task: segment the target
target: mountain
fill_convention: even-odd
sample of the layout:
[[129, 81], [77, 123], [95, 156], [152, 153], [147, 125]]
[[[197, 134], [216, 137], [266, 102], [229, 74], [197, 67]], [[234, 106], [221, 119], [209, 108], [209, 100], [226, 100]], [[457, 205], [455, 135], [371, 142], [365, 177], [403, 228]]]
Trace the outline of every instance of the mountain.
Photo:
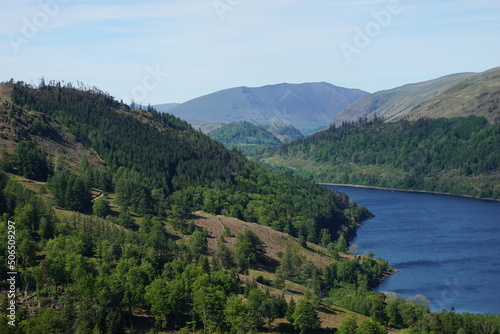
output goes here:
[[181, 104], [179, 103], [167, 103], [163, 104], [155, 105], [153, 106], [157, 111], [162, 112], [168, 112], [172, 109]]
[[361, 98], [344, 109], [336, 117], [334, 123], [339, 125], [346, 121], [355, 121], [361, 117], [372, 118], [376, 115], [390, 121], [404, 118], [413, 119], [424, 117], [434, 118], [475, 115], [484, 117], [491, 121], [497, 122], [500, 114], [500, 67], [477, 74], [471, 73], [455, 74], [424, 82], [406, 85], [389, 90], [381, 91]]
[[228, 89], [197, 98], [184, 103], [169, 110], [170, 113], [187, 121], [200, 121], [220, 123], [227, 123], [245, 121], [263, 125], [277, 123], [292, 125], [306, 135], [318, 131], [331, 123], [337, 113], [356, 100], [369, 93], [360, 90], [337, 87], [327, 83], [319, 83], [291, 84], [286, 83], [255, 88], [241, 87]]
[[493, 123], [500, 123], [500, 67], [498, 67], [487, 71], [467, 77], [449, 88], [440, 94], [430, 99], [415, 106], [408, 115], [408, 119], [415, 119], [423, 117], [429, 117], [433, 118], [444, 117], [453, 117], [474, 115], [484, 117], [489, 121]]

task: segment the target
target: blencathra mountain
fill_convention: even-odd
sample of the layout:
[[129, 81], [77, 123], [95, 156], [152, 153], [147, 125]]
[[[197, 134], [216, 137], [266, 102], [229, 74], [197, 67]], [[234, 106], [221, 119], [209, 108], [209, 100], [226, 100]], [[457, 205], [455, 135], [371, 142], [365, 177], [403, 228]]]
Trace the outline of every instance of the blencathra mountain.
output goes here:
[[350, 104], [368, 93], [361, 90], [338, 87], [324, 82], [318, 83], [290, 84], [286, 83], [255, 88], [241, 87], [227, 89], [194, 99], [172, 108], [167, 111], [174, 115], [189, 122], [196, 121], [204, 121], [210, 123], [227, 123], [245, 121], [263, 125], [277, 123], [292, 125], [306, 135], [313, 133], [322, 129], [332, 122], [336, 114]]

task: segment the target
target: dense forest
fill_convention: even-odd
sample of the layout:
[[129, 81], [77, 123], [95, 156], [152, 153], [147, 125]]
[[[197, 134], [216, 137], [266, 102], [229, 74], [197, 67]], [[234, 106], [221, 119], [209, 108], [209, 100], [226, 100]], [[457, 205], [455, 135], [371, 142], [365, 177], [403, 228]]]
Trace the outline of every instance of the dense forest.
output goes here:
[[[335, 237], [340, 230], [352, 232], [359, 217], [348, 217], [342, 212], [352, 204], [342, 194], [333, 194], [327, 190], [296, 178], [268, 172], [250, 161], [236, 151], [228, 151], [220, 144], [195, 130], [185, 122], [171, 115], [159, 113], [152, 109], [131, 112], [130, 108], [113, 100], [109, 95], [94, 88], [75, 88], [70, 85], [63, 86], [59, 83], [46, 84], [42, 82], [38, 88], [21, 83], [12, 84], [12, 101], [27, 110], [34, 110], [52, 117], [65, 126], [83, 142], [94, 149], [107, 164], [111, 180], [101, 180], [101, 189], [116, 192], [121, 207], [140, 214], [162, 214], [169, 210], [175, 209], [185, 213], [201, 209], [207, 212], [217, 214], [224, 213], [244, 220], [268, 225], [296, 236], [302, 236], [313, 242], [317, 240], [321, 229], [328, 228]], [[63, 171], [56, 171], [48, 182], [56, 187], [65, 176]], [[87, 187], [97, 186], [88, 182]]]
[[[230, 151], [175, 117], [152, 110], [140, 111], [113, 100], [109, 95], [96, 89], [42, 82], [39, 87], [10, 82], [11, 100], [2, 100], [1, 140], [7, 144], [0, 152], [0, 257], [14, 260], [0, 262], [1, 277], [12, 277], [11, 271], [16, 271], [14, 286], [7, 280], [0, 281], [0, 333], [57, 333], [242, 333], [279, 332], [315, 333], [321, 326], [319, 310], [342, 314], [349, 313], [338, 327], [338, 332], [356, 334], [385, 333], [405, 328], [406, 333], [499, 333], [500, 316], [456, 314], [453, 310], [431, 313], [424, 297], [405, 300], [400, 297], [374, 293], [372, 289], [391, 268], [386, 261], [367, 255], [349, 254], [348, 241], [360, 221], [371, 215], [367, 209], [356, 205], [343, 194], [335, 193], [293, 176], [270, 172], [249, 161], [236, 151]], [[191, 213], [197, 210], [238, 218], [268, 226], [296, 237], [279, 256], [279, 261], [270, 261], [266, 254], [268, 245], [252, 229], [244, 228], [234, 234], [228, 229], [216, 240], [204, 229], [188, 221]], [[69, 164], [70, 158], [58, 154], [57, 144], [66, 143], [59, 129], [65, 129], [103, 160], [101, 164], [83, 155], [77, 165]], [[328, 265], [319, 265], [300, 254], [306, 249], [329, 258]], [[24, 124], [26, 130], [11, 131], [10, 125], [29, 119], [32, 115], [38, 124]], [[289, 291], [304, 289], [301, 298], [290, 298]]]
[[461, 194], [484, 198], [500, 198], [500, 184], [499, 180], [500, 166], [500, 124], [489, 124], [483, 117], [469, 116], [470, 117], [432, 119], [424, 118], [414, 121], [385, 122], [381, 117], [371, 120], [361, 119], [356, 122], [347, 122], [338, 127], [333, 125], [327, 130], [271, 151], [263, 160], [271, 166], [292, 168], [296, 174], [326, 183], [356, 184], [414, 190], [423, 190]]

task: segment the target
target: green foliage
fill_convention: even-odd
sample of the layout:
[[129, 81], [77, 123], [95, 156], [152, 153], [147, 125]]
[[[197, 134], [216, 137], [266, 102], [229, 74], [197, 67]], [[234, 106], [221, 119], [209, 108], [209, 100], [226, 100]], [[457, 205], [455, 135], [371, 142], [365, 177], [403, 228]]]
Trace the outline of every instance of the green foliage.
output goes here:
[[343, 318], [341, 323], [339, 327], [338, 334], [355, 334], [358, 327], [355, 319], [351, 316], [346, 316], [348, 317]]
[[81, 212], [89, 209], [91, 204], [90, 199], [90, 190], [81, 178], [72, 174], [65, 170], [58, 172], [49, 178], [48, 185], [54, 196], [54, 198], [57, 204], [66, 209], [74, 211], [79, 211]]
[[[277, 156], [265, 160], [276, 166], [284, 165], [296, 167], [297, 174], [311, 177], [321, 182], [367, 185], [394, 188], [449, 192], [484, 197], [500, 196], [498, 177], [500, 169], [500, 124], [490, 124], [482, 117], [470, 116], [461, 118], [421, 119], [414, 121], [384, 122], [379, 118], [369, 121], [362, 119], [357, 122], [346, 123], [339, 127], [333, 126], [329, 129], [313, 135], [304, 140], [280, 147]], [[317, 170], [313, 174], [307, 170]]]
[[356, 334], [386, 334], [388, 333], [386, 329], [376, 321], [370, 319], [366, 319], [361, 322], [359, 326], [356, 330]]
[[45, 181], [50, 171], [45, 152], [38, 148], [34, 142], [27, 142], [23, 141], [18, 143], [13, 153], [12, 160], [12, 164], [17, 173], [27, 178], [33, 179], [41, 181]]
[[109, 204], [108, 203], [105, 198], [101, 197], [95, 199], [92, 207], [93, 213], [93, 214], [98, 216], [104, 218], [109, 214], [110, 210]]
[[[271, 330], [274, 319], [287, 317], [300, 332], [313, 332], [319, 325], [315, 304], [304, 299], [296, 305], [293, 301], [287, 306], [284, 298], [246, 283], [246, 299], [240, 296], [243, 284], [235, 272], [257, 265], [262, 253], [262, 243], [251, 230], [238, 232], [234, 254], [222, 239], [214, 252], [208, 252], [206, 234], [189, 227], [190, 237], [180, 238], [184, 213], [202, 208], [259, 223], [332, 247], [335, 236], [342, 236], [339, 248], [344, 250], [358, 219], [366, 214], [344, 195], [327, 190], [295, 177], [272, 173], [247, 161], [237, 152], [229, 152], [171, 115], [129, 109], [96, 89], [79, 89], [54, 83], [35, 88], [19, 83], [14, 88], [12, 98], [17, 103], [50, 115], [73, 132], [82, 141], [96, 150], [106, 163], [107, 170], [98, 170], [83, 158], [74, 175], [66, 170], [59, 159], [48, 186], [58, 204], [68, 209], [90, 212], [90, 188], [116, 193], [121, 208], [119, 216], [106, 221], [93, 216], [66, 212], [59, 218], [55, 217], [48, 196], [34, 193], [0, 172], [0, 244], [7, 244], [7, 220], [15, 221], [20, 273], [19, 286], [24, 302], [18, 305], [19, 324], [12, 332], [83, 333], [122, 333], [137, 330], [134, 315], [145, 312], [156, 319], [155, 331], [169, 332], [183, 328], [196, 331], [241, 333]], [[457, 332], [474, 334], [486, 330], [499, 331], [499, 316], [460, 314], [449, 312], [431, 313], [424, 307], [408, 301], [384, 301], [369, 290], [383, 271], [389, 268], [385, 261], [362, 257], [351, 260], [341, 258], [321, 271], [290, 248], [284, 253], [277, 276], [305, 284], [316, 295], [327, 293], [325, 301], [367, 314], [371, 312], [396, 326], [413, 328], [415, 332]], [[6, 331], [5, 310], [0, 310], [0, 331]], [[167, 233], [166, 222], [179, 227], [173, 236]], [[105, 216], [97, 207], [103, 204], [99, 198], [94, 201], [97, 215]], [[6, 247], [0, 247], [0, 257], [7, 258]], [[0, 272], [7, 272], [5, 261], [0, 264]], [[216, 260], [208, 267], [208, 255]], [[456, 130], [463, 137], [463, 128]]]
[[[78, 174], [85, 190], [92, 187], [117, 194], [117, 202], [123, 209], [142, 215], [147, 214], [163, 216], [177, 206], [182, 214], [202, 209], [215, 214], [224, 213], [241, 219], [271, 226], [276, 229], [296, 236], [302, 235], [309, 241], [318, 243], [319, 230], [326, 227], [333, 236], [340, 230], [354, 231], [356, 225], [351, 216], [346, 214], [349, 208], [344, 198], [321, 187], [300, 179], [269, 172], [248, 161], [238, 151], [230, 151], [172, 115], [159, 113], [150, 107], [145, 111], [134, 110], [113, 100], [109, 95], [95, 88], [50, 82], [37, 88], [20, 82], [12, 84], [11, 98], [14, 103], [50, 116], [68, 128], [75, 135], [94, 149], [105, 162], [108, 167], [105, 172], [92, 168], [84, 158], [80, 163]], [[62, 189], [65, 182], [79, 183], [66, 175], [58, 168], [52, 184], [59, 205], [69, 209], [88, 206], [88, 198], [65, 200]], [[86, 190], [81, 194], [86, 197]]]
[[255, 328], [255, 321], [251, 315], [252, 311], [249, 305], [245, 304], [238, 296], [233, 296], [228, 298], [224, 312], [225, 318], [231, 333], [240, 334], [246, 334]]
[[318, 270], [314, 264], [298, 253], [296, 248], [294, 248], [290, 245], [286, 245], [284, 254], [281, 258], [281, 262], [276, 271], [277, 276], [284, 280], [286, 279], [299, 284], [303, 284], [309, 281], [312, 281], [314, 277], [316, 277], [318, 273]]
[[189, 248], [193, 257], [197, 259], [199, 256], [205, 254], [207, 249], [207, 239], [205, 235], [200, 231], [197, 230], [190, 236], [189, 241]]
[[235, 244], [235, 255], [236, 261], [241, 271], [245, 271], [253, 265], [257, 263], [258, 259], [263, 255], [264, 251], [263, 247], [264, 245], [258, 236], [254, 232], [247, 228], [245, 228], [237, 234]]
[[293, 326], [302, 334], [307, 333], [311, 333], [320, 326], [320, 322], [317, 311], [314, 305], [309, 301], [305, 299], [301, 299], [296, 306], [293, 315]]
[[261, 125], [257, 125], [244, 121], [242, 122], [237, 122], [228, 124], [221, 127], [210, 132], [209, 136], [230, 148], [234, 146], [238, 147], [241, 145], [278, 145], [282, 143], [271, 133]]

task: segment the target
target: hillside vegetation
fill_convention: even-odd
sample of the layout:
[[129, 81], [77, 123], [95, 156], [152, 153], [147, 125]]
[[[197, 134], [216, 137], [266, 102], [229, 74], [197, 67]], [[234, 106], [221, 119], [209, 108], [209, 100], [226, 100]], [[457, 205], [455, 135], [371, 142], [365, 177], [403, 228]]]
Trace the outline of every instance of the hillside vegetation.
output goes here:
[[228, 148], [236, 148], [247, 156], [253, 156], [260, 153], [269, 146], [278, 146], [283, 143], [289, 143], [295, 140], [304, 138], [300, 132], [291, 126], [280, 124], [258, 125], [247, 122], [235, 122], [223, 126], [208, 133], [211, 138], [216, 140]]
[[423, 118], [416, 121], [385, 122], [379, 117], [371, 121], [363, 120], [338, 126], [331, 126], [329, 130], [318, 133], [304, 140], [283, 146], [262, 160], [267, 164], [288, 169], [299, 175], [326, 183], [354, 184], [414, 190], [423, 190], [461, 194], [484, 198], [500, 198], [500, 124], [491, 125], [482, 117], [471, 116], [466, 118], [434, 119]]
[[[266, 225], [312, 242], [324, 241], [331, 247], [352, 236], [356, 225], [370, 213], [341, 195], [292, 177], [269, 172], [248, 161], [238, 152], [230, 151], [175, 117], [152, 110], [138, 110], [119, 103], [99, 89], [43, 82], [37, 87], [13, 81], [2, 85], [1, 120], [2, 156], [0, 175], [0, 204], [2, 245], [6, 245], [8, 220], [15, 222], [17, 243], [19, 304], [18, 313], [19, 331], [31, 333], [74, 332], [82, 333], [99, 332], [117, 333], [137, 322], [142, 309], [156, 318], [158, 327], [182, 328], [193, 319], [191, 313], [196, 312], [194, 327], [202, 324], [206, 332], [213, 332], [214, 328], [230, 329], [232, 325], [222, 320], [227, 298], [243, 292], [235, 273], [248, 271], [256, 261], [244, 262], [258, 254], [253, 236], [234, 251], [237, 262], [227, 262], [223, 268], [207, 263], [212, 257], [206, 246], [207, 235], [183, 222], [183, 215], [201, 209], [214, 214], [223, 214]], [[213, 296], [220, 310], [207, 316], [204, 311]], [[4, 322], [7, 318], [2, 316], [2, 332], [17, 332]], [[261, 316], [256, 316], [249, 328], [259, 328]], [[256, 298], [275, 300], [271, 296], [259, 294]], [[7, 273], [5, 261], [0, 267], [0, 272]], [[154, 299], [160, 292], [167, 300]], [[1, 247], [1, 255], [6, 257], [6, 247]], [[170, 284], [180, 288], [169, 291]], [[193, 236], [184, 241], [183, 234]]]
[[371, 216], [368, 210], [349, 200], [346, 195], [333, 192], [295, 177], [270, 172], [248, 161], [238, 152], [230, 151], [171, 115], [157, 113], [154, 109], [138, 110], [119, 103], [99, 89], [42, 82], [39, 87], [13, 82], [3, 84], [0, 104], [2, 141], [0, 183], [0, 257], [10, 260], [0, 262], [0, 273], [16, 272], [14, 285], [5, 280], [0, 282], [0, 332], [9, 334], [90, 333], [302, 333], [331, 332], [365, 334], [396, 332], [405, 327], [411, 333], [457, 332], [473, 334], [485, 328], [491, 333], [500, 330], [500, 317], [449, 312], [431, 313], [424, 297], [405, 299], [373, 292], [372, 288], [391, 271], [388, 263], [369, 254], [365, 256], [349, 254], [347, 243], [362, 219]]

